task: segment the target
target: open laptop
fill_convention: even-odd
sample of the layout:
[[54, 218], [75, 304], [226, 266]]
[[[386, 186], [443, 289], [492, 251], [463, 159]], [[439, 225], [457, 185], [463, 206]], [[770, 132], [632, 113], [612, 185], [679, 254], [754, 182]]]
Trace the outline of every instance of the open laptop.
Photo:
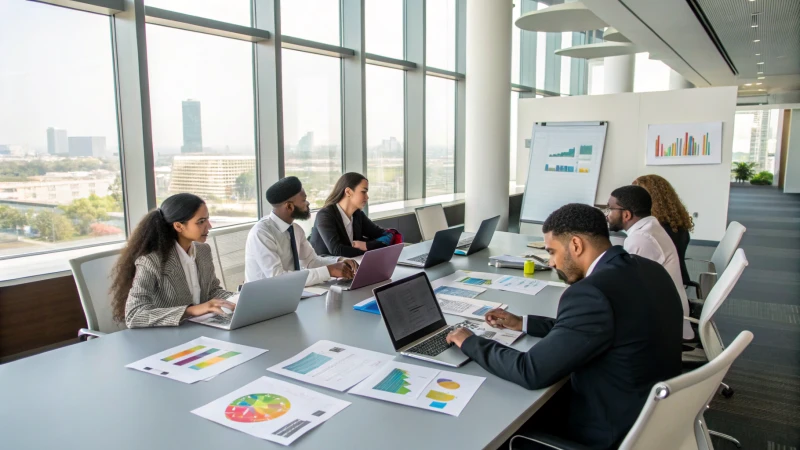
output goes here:
[[353, 290], [390, 279], [394, 271], [404, 246], [403, 243], [368, 251], [364, 254], [356, 274], [352, 280], [338, 280], [330, 283], [330, 286], [335, 286], [344, 291]]
[[231, 314], [222, 315], [210, 314], [191, 319], [194, 322], [226, 330], [232, 330], [294, 312], [299, 304], [308, 274], [308, 271], [294, 271], [278, 276], [250, 282], [243, 285], [236, 302], [236, 307]]
[[423, 268], [428, 268], [451, 260], [464, 227], [459, 226], [452, 228], [438, 231], [435, 235], [429, 251], [427, 252], [420, 248], [419, 253], [399, 260], [397, 264]]
[[465, 241], [462, 236], [455, 251], [457, 255], [467, 256], [487, 248], [491, 241], [500, 219], [500, 215], [483, 220], [476, 234], [470, 237]]
[[448, 326], [425, 271], [414, 275], [377, 288], [373, 290], [380, 311], [395, 349], [402, 355], [454, 367], [458, 367], [469, 361], [469, 357], [463, 354], [459, 348], [446, 342], [447, 334], [462, 324]]

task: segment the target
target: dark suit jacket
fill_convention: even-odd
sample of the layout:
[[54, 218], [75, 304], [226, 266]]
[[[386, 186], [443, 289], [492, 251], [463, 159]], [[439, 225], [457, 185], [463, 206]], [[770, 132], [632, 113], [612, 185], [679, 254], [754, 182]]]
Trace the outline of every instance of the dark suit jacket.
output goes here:
[[662, 266], [650, 260], [629, 254], [621, 246], [610, 247], [599, 260], [590, 276], [568, 287], [561, 296], [556, 319], [528, 316], [527, 334], [544, 338], [525, 353], [504, 346], [496, 342], [472, 335], [462, 343], [462, 351], [491, 373], [530, 389], [540, 389], [551, 385], [569, 375], [571, 392], [568, 416], [565, 420], [567, 437], [591, 448], [604, 449], [618, 445], [637, 418], [653, 384], [681, 374], [682, 326], [682, 312], [680, 300], [673, 281]]
[[[320, 209], [317, 214], [310, 238], [311, 244], [318, 255], [325, 255], [351, 257], [362, 255], [365, 251], [353, 247], [348, 238], [342, 218], [336, 203]], [[362, 210], [358, 210], [352, 215], [353, 233], [353, 239], [365, 241], [368, 251], [385, 246], [385, 244], [375, 240], [384, 234], [385, 230], [373, 223]]]
[[684, 285], [688, 285], [691, 281], [685, 260], [686, 251], [690, 242], [690, 233], [685, 229], [680, 229], [676, 232], [673, 232], [669, 224], [663, 223], [661, 224], [675, 245], [679, 258], [682, 280]]

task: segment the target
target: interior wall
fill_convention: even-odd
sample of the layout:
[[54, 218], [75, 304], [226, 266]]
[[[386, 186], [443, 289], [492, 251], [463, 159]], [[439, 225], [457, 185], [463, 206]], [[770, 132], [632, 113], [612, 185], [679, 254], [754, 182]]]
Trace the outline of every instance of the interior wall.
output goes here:
[[[606, 204], [611, 191], [620, 186], [629, 184], [639, 175], [658, 174], [670, 181], [689, 211], [697, 214], [692, 239], [716, 241], [720, 240], [726, 228], [732, 154], [734, 116], [738, 89], [731, 87], [689, 89], [669, 91], [590, 96], [556, 97], [521, 99], [518, 106], [517, 182], [522, 184], [527, 178], [530, 150], [524, 146], [525, 140], [530, 139], [534, 122], [605, 121], [609, 123], [595, 204]], [[645, 153], [648, 124], [665, 123], [711, 122], [723, 121], [722, 163], [709, 165], [645, 166]]]
[[788, 137], [788, 144], [785, 148], [789, 151], [786, 152], [786, 168], [784, 182], [784, 193], [800, 193], [800, 109], [792, 109]]

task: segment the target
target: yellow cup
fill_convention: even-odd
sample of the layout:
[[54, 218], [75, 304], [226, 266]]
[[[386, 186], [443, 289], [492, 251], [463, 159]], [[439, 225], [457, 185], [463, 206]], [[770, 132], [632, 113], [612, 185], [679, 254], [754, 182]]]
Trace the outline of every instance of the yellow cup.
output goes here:
[[530, 260], [528, 260], [524, 262], [524, 266], [523, 271], [525, 275], [533, 275], [535, 272], [535, 262]]

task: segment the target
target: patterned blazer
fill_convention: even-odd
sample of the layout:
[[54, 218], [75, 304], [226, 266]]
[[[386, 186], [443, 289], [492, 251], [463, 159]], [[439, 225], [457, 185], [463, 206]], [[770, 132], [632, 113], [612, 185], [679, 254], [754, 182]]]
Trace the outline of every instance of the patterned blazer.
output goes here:
[[[172, 248], [163, 268], [158, 253], [152, 253], [140, 257], [135, 261], [136, 273], [127, 299], [125, 311], [125, 321], [128, 328], [135, 328], [161, 326], [175, 326], [179, 325], [187, 307], [192, 305], [192, 296], [176, 248]], [[215, 298], [224, 299], [235, 294], [222, 289], [216, 276], [210, 246], [199, 242], [195, 242], [196, 262], [201, 293], [201, 303]]]

